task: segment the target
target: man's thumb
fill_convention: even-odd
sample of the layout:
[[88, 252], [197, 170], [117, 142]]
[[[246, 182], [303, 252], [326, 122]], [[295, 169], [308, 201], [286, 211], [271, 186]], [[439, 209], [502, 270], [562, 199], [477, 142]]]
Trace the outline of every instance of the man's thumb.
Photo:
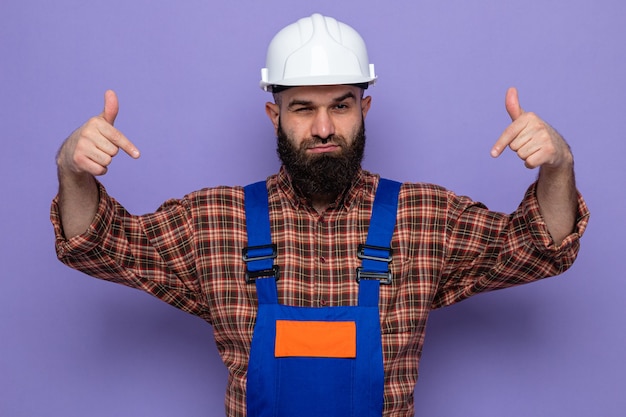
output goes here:
[[113, 125], [117, 116], [119, 110], [119, 106], [118, 99], [116, 93], [112, 90], [106, 90], [104, 97], [104, 109], [101, 115], [107, 122]]
[[518, 92], [516, 88], [512, 87], [507, 90], [505, 101], [505, 106], [508, 113], [512, 120], [514, 121], [521, 116], [524, 112], [520, 105], [519, 101]]

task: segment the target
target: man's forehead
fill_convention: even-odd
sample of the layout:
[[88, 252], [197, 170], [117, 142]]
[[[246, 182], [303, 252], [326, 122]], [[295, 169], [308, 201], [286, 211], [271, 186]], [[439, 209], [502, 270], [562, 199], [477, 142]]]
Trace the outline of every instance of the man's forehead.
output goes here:
[[335, 101], [340, 99], [344, 99], [352, 97], [356, 99], [361, 96], [361, 88], [353, 85], [322, 85], [320, 86], [298, 86], [289, 88], [280, 93], [282, 100], [286, 100], [288, 102], [293, 100], [302, 101]]

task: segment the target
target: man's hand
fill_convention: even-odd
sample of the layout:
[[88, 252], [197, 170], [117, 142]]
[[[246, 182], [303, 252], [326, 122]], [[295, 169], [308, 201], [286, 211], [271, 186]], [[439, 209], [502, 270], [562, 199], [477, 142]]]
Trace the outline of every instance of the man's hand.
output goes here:
[[525, 112], [520, 106], [517, 89], [509, 88], [506, 94], [505, 105], [512, 122], [505, 130], [492, 148], [491, 153], [492, 157], [499, 157], [507, 146], [525, 162], [525, 166], [530, 169], [538, 167], [555, 168], [570, 168], [573, 162], [573, 158], [569, 147], [561, 135], [548, 124], [532, 112]]
[[104, 97], [104, 109], [101, 114], [90, 119], [70, 135], [61, 148], [57, 156], [57, 164], [60, 170], [67, 174], [88, 174], [96, 176], [105, 174], [112, 159], [121, 149], [135, 159], [139, 157], [139, 151], [122, 133], [113, 126], [119, 110], [119, 104], [115, 92], [107, 90]]
[[112, 90], [105, 92], [104, 109], [101, 114], [90, 119], [68, 137], [57, 154], [57, 161], [59, 185], [59, 208], [64, 235], [68, 239], [82, 233], [87, 229], [95, 215], [99, 200], [99, 191], [93, 176], [105, 174], [112, 159], [121, 149], [134, 158], [139, 158], [139, 151], [120, 131], [113, 127], [119, 108], [117, 96]]
[[505, 107], [512, 121], [494, 145], [491, 151], [492, 157], [498, 157], [508, 145], [525, 163], [526, 167], [531, 168], [540, 167], [537, 183], [536, 194], [541, 213], [555, 244], [559, 245], [574, 229], [577, 209], [577, 194], [575, 183], [573, 165], [573, 156], [568, 145], [561, 135], [535, 114], [531, 112], [525, 112], [520, 106], [517, 90], [513, 88], [509, 88], [506, 94]]

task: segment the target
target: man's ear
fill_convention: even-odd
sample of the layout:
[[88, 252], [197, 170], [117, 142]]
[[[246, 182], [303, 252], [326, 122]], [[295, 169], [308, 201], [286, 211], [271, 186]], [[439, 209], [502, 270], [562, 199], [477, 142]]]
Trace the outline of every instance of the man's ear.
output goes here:
[[280, 108], [278, 104], [270, 102], [267, 102], [265, 106], [265, 110], [267, 115], [272, 123], [276, 133], [278, 130], [280, 112]]
[[361, 107], [363, 119], [364, 121], [371, 106], [371, 102], [372, 98], [371, 96], [366, 96], [361, 99]]

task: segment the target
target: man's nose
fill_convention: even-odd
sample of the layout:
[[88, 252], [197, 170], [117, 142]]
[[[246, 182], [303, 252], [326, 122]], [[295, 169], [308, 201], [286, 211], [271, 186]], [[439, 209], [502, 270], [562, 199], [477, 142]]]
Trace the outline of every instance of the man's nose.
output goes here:
[[326, 111], [319, 111], [316, 115], [312, 125], [311, 132], [312, 136], [321, 138], [325, 139], [331, 136], [335, 133], [334, 125], [333, 121], [330, 116]]

